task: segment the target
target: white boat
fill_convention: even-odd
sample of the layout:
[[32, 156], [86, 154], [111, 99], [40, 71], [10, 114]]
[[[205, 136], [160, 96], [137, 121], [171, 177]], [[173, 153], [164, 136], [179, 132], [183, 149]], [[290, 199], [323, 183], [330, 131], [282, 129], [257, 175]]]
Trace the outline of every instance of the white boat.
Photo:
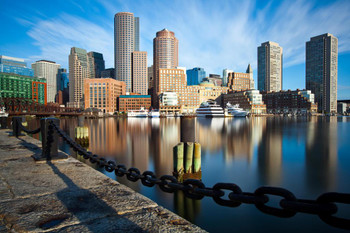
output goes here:
[[223, 108], [214, 101], [213, 100], [209, 100], [207, 101], [202, 103], [198, 109], [196, 111], [197, 117], [206, 117], [210, 118], [215, 117], [224, 117], [224, 112]]
[[246, 117], [249, 113], [250, 112], [246, 111], [239, 107], [239, 104], [233, 105], [232, 105], [228, 102], [226, 105], [227, 112], [228, 116], [239, 117]]
[[1, 107], [0, 110], [0, 117], [8, 117], [8, 113], [5, 111], [5, 107]]
[[148, 117], [153, 118], [159, 118], [160, 117], [160, 113], [159, 110], [155, 109], [153, 110], [152, 110], [148, 113]]
[[146, 111], [143, 107], [139, 110], [132, 110], [128, 111], [127, 116], [130, 117], [147, 117], [148, 115], [148, 111]]

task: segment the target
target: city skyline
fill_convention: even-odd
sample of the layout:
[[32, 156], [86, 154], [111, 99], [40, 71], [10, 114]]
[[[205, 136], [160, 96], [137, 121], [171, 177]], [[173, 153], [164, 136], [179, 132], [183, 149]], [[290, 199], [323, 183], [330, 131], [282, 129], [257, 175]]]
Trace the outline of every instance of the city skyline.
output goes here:
[[[28, 64], [41, 59], [53, 60], [63, 67], [68, 68], [68, 55], [71, 47], [75, 46], [102, 53], [106, 61], [106, 68], [113, 67], [114, 60], [113, 47], [113, 18], [116, 13], [126, 11], [133, 13], [140, 18], [140, 47], [148, 53], [148, 66], [153, 63], [152, 41], [156, 32], [165, 28], [175, 32], [179, 41], [179, 66], [184, 66], [188, 69], [196, 67], [202, 67], [209, 73], [216, 73], [221, 74], [223, 69], [227, 68], [237, 72], [244, 72], [246, 65], [251, 62], [257, 89], [257, 78], [256, 49], [262, 42], [270, 40], [278, 43], [284, 48], [283, 67], [283, 89], [305, 89], [305, 43], [312, 37], [328, 32], [339, 38], [338, 99], [350, 98], [350, 69], [346, 65], [350, 60], [350, 39], [349, 35], [350, 29], [343, 23], [350, 18], [346, 13], [350, 8], [350, 3], [343, 1], [328, 2], [310, 1], [284, 2], [271, 1], [267, 4], [251, 1], [242, 3], [224, 1], [216, 4], [212, 1], [174, 2], [169, 6], [159, 1], [154, 1], [146, 4], [138, 1], [132, 2], [82, 2], [80, 6], [75, 2], [60, 3], [53, 13], [45, 2], [39, 2], [31, 5], [21, 4], [16, 7], [17, 14], [10, 8], [14, 4], [8, 1], [3, 10], [0, 17], [7, 22], [4, 29], [8, 36], [0, 40], [1, 45], [0, 54], [24, 58]], [[156, 7], [164, 10], [150, 14], [151, 7]], [[241, 9], [238, 14], [233, 14], [231, 9]], [[161, 18], [166, 14], [168, 18]], [[271, 14], [271, 19], [266, 17]]]

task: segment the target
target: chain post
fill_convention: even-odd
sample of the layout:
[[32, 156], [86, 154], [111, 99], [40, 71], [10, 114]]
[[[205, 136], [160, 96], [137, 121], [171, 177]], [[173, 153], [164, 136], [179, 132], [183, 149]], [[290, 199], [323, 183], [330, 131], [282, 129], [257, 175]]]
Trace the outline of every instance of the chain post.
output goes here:
[[22, 117], [13, 117], [12, 120], [12, 127], [13, 131], [12, 136], [19, 137], [19, 136], [23, 136], [25, 135], [21, 134], [21, 129], [19, 125], [20, 124], [22, 123]]
[[0, 129], [7, 129], [7, 121], [8, 117], [0, 117], [0, 126], [1, 124]]
[[66, 159], [67, 155], [63, 153], [59, 153], [58, 150], [58, 134], [53, 125], [51, 124], [59, 125], [60, 122], [58, 118], [55, 118], [51, 117], [49, 118], [44, 118], [40, 120], [40, 124], [42, 140], [42, 154], [40, 155], [35, 155], [32, 157], [36, 160], [49, 160]]

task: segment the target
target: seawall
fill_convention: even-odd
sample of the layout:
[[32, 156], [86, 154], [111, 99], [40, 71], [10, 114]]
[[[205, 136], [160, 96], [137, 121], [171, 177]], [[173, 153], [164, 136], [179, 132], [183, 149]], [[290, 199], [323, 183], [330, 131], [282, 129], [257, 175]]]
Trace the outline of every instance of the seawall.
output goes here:
[[184, 231], [195, 232], [206, 232], [187, 221], [127, 187], [109, 178], [85, 164], [71, 157], [66, 160], [47, 162], [35, 162], [31, 155], [41, 154], [41, 142], [28, 136], [17, 137], [9, 137], [10, 130], [0, 130], [0, 233], [5, 232], [180, 232]]

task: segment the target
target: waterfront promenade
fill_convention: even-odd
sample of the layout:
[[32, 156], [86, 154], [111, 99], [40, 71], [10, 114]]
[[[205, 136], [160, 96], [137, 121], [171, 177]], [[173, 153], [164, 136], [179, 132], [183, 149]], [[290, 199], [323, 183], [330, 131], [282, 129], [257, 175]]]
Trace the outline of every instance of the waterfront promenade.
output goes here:
[[47, 162], [35, 162], [30, 156], [41, 153], [41, 142], [28, 136], [17, 138], [8, 136], [11, 130], [0, 130], [0, 232], [122, 232], [177, 232], [182, 231], [201, 232], [205, 231], [185, 220], [125, 186], [71, 157], [66, 160]]

